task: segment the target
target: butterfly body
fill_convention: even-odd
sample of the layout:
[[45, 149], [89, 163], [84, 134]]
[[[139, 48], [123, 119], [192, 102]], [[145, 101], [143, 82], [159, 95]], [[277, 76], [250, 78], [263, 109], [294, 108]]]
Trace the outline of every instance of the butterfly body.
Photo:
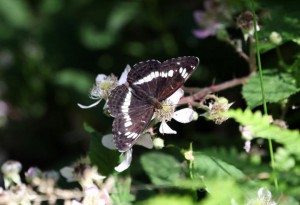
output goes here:
[[198, 57], [188, 56], [170, 59], [161, 63], [156, 60], [149, 60], [135, 64], [128, 74], [127, 83], [116, 87], [111, 93], [108, 100], [108, 106], [110, 114], [114, 117], [113, 128], [114, 142], [117, 148], [120, 152], [124, 152], [131, 148], [141, 133], [146, 129], [150, 122], [156, 109], [162, 109], [162, 102], [169, 97], [180, 88], [192, 73], [199, 63]]

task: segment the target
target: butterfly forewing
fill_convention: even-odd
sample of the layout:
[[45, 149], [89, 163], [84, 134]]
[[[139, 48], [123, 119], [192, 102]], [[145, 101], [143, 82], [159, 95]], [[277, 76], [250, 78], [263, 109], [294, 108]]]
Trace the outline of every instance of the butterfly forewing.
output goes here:
[[174, 58], [163, 62], [160, 66], [160, 73], [162, 77], [158, 79], [156, 91], [156, 95], [155, 97], [160, 101], [162, 101], [169, 97], [177, 90], [181, 87], [182, 87], [185, 82], [193, 72], [198, 65], [200, 60], [196, 57], [192, 56], [186, 56], [184, 57]]
[[[159, 68], [161, 63], [159, 61], [155, 60], [147, 60], [149, 61], [140, 62], [134, 65], [128, 75], [127, 82], [129, 83], [130, 87], [137, 91], [136, 94], [138, 95], [140, 94], [139, 90], [146, 94], [152, 96], [154, 96], [157, 85], [157, 81], [159, 76]], [[143, 97], [145, 96], [140, 96]]]

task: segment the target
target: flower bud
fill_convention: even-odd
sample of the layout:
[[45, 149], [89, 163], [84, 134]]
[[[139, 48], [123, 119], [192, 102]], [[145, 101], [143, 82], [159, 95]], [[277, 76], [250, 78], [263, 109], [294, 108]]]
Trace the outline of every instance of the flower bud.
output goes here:
[[271, 42], [272, 43], [276, 45], [277, 45], [281, 44], [282, 40], [282, 38], [280, 34], [274, 31], [270, 34], [269, 39]]
[[164, 140], [158, 137], [154, 139], [153, 142], [155, 148], [158, 149], [162, 149], [164, 146]]

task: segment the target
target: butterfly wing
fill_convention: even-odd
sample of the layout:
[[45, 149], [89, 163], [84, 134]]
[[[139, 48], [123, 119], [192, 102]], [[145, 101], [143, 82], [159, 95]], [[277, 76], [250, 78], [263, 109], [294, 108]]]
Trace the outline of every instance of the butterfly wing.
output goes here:
[[164, 100], [170, 96], [183, 85], [193, 72], [198, 65], [200, 60], [196, 57], [192, 56], [185, 56], [183, 57], [173, 58], [169, 60], [167, 60], [161, 63], [159, 68], [160, 76], [157, 81], [157, 88], [155, 96], [160, 102]]
[[149, 61], [140, 62], [134, 65], [128, 75], [127, 80], [131, 88], [135, 90], [138, 97], [142, 97], [143, 98], [145, 96], [138, 96], [141, 95], [149, 95], [153, 97], [155, 93], [159, 76], [159, 68], [161, 63], [159, 61], [155, 60], [147, 60]]
[[146, 128], [149, 124], [153, 115], [154, 110], [153, 106], [142, 100], [136, 97], [132, 89], [123, 84], [115, 88], [112, 92], [109, 98], [108, 103], [109, 111], [112, 116], [115, 117], [112, 130], [114, 137], [114, 143], [117, 148], [119, 152], [124, 152], [131, 148], [137, 139], [140, 135]]

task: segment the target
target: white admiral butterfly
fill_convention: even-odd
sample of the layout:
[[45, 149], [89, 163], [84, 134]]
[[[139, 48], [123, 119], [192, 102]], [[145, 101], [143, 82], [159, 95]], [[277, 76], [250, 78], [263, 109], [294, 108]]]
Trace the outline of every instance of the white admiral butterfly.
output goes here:
[[108, 99], [108, 106], [110, 115], [114, 117], [113, 127], [114, 143], [117, 148], [120, 152], [124, 152], [130, 149], [142, 132], [146, 129], [150, 122], [156, 109], [162, 109], [161, 102], [169, 97], [182, 86], [199, 64], [199, 60], [197, 57], [189, 56], [173, 58], [160, 63], [158, 60], [149, 60], [135, 64], [128, 74], [127, 83], [118, 86], [112, 91]]

